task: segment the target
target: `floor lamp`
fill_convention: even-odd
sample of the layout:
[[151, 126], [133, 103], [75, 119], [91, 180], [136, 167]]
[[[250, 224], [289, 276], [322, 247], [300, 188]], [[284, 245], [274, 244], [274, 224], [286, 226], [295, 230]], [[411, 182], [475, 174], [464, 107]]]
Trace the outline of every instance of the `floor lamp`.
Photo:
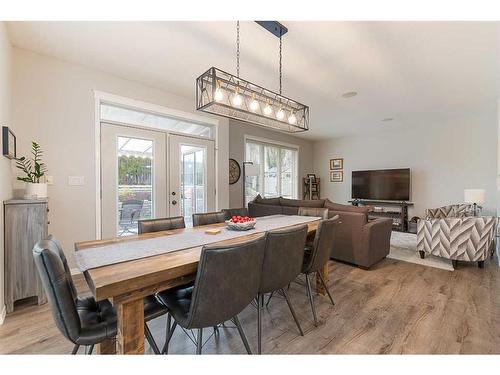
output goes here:
[[246, 190], [246, 177], [259, 176], [260, 172], [260, 165], [249, 161], [242, 162], [243, 166], [243, 180], [242, 178], [243, 184], [243, 198], [242, 203], [244, 208], [245, 206]]

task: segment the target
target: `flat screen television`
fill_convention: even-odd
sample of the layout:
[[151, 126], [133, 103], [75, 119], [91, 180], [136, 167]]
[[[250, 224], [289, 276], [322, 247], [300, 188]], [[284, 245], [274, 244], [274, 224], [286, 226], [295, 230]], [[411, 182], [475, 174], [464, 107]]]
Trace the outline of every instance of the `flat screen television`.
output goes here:
[[352, 172], [352, 199], [379, 200], [404, 201], [410, 201], [410, 168], [403, 169], [393, 169], [377, 170], [355, 171]]

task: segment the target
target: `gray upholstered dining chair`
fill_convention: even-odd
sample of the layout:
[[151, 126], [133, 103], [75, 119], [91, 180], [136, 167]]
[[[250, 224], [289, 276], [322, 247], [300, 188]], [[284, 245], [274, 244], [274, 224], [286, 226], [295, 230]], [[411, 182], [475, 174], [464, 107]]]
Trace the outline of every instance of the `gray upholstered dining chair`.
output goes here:
[[203, 246], [194, 286], [186, 287], [180, 287], [158, 293], [157, 298], [168, 308], [174, 319], [172, 328], [167, 338], [167, 347], [177, 325], [185, 329], [197, 329], [196, 348], [197, 354], [201, 354], [203, 343], [203, 328], [212, 327], [232, 319], [237, 328], [247, 352], [251, 355], [251, 350], [244, 332], [237, 315], [250, 304], [257, 294], [260, 285], [265, 243], [265, 235], [253, 240], [227, 246]]
[[238, 208], [222, 209], [222, 213], [223, 211], [225, 214], [225, 220], [229, 220], [232, 216], [249, 216], [248, 209], [244, 207], [242, 208]]
[[202, 213], [197, 213], [192, 215], [193, 223], [193, 227], [204, 225], [208, 225], [217, 223], [221, 223], [225, 221], [225, 213], [221, 211], [220, 212]]
[[335, 234], [338, 222], [339, 216], [337, 215], [330, 219], [321, 220], [316, 231], [315, 237], [311, 248], [307, 245], [304, 254], [304, 259], [302, 269], [302, 273], [305, 275], [307, 291], [313, 315], [315, 327], [318, 323], [314, 303], [310, 280], [309, 276], [315, 273], [325, 289], [332, 304], [335, 305], [333, 298], [323, 277], [321, 274], [321, 268], [328, 262], [332, 246], [334, 242]]
[[[115, 310], [109, 300], [97, 301], [92, 296], [82, 298], [78, 297], [77, 291], [73, 282], [66, 258], [59, 242], [52, 235], [45, 240], [41, 240], [34, 246], [33, 253], [35, 264], [49, 302], [54, 320], [59, 331], [70, 341], [75, 345], [71, 354], [76, 354], [81, 345], [86, 346], [86, 353], [91, 355], [95, 345], [107, 339], [115, 338], [117, 331], [117, 319]], [[153, 319], [165, 313], [167, 308], [155, 302], [152, 306], [145, 300], [144, 307], [145, 322]], [[145, 337], [157, 355], [159, 351], [145, 323]]]
[[300, 216], [308, 216], [319, 217], [323, 219], [328, 219], [329, 213], [329, 209], [327, 208], [307, 207], [299, 207], [298, 214]]
[[162, 231], [185, 228], [185, 222], [183, 216], [179, 216], [175, 217], [165, 218], [147, 219], [139, 220], [138, 225], [138, 234], [146, 233]]
[[304, 248], [308, 231], [307, 224], [284, 229], [269, 231], [266, 235], [266, 242], [262, 272], [257, 301], [258, 350], [261, 355], [262, 339], [262, 318], [261, 314], [264, 304], [264, 294], [277, 291], [283, 295], [286, 301], [300, 333], [303, 337], [304, 334], [291, 303], [288, 293], [285, 287], [293, 281], [301, 272], [304, 254]]

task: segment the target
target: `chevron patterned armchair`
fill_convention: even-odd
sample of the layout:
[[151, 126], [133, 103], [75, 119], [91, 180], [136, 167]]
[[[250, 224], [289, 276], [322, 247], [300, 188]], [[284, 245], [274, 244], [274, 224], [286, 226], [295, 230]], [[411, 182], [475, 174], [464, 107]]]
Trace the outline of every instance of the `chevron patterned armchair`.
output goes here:
[[417, 221], [417, 249], [423, 259], [426, 253], [432, 255], [451, 259], [455, 269], [459, 261], [468, 261], [477, 262], [480, 268], [484, 268], [484, 262], [492, 253], [497, 225], [497, 217], [447, 217], [438, 219], [432, 218], [428, 218]]

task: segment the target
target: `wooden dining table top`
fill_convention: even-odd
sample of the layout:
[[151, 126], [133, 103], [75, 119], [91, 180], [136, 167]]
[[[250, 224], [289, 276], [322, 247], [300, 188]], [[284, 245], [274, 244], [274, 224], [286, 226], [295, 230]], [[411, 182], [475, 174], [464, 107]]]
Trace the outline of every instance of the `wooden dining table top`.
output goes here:
[[[197, 246], [167, 253], [94, 268], [84, 272], [85, 277], [92, 292], [97, 300], [110, 299], [114, 300], [118, 299], [122, 302], [147, 296], [159, 291], [184, 284], [194, 279], [203, 246]], [[75, 244], [75, 251], [84, 251], [91, 248], [104, 246], [123, 242], [138, 241], [162, 236], [166, 236], [197, 231], [204, 231], [210, 228], [225, 227], [225, 222], [210, 225], [149, 233], [117, 238], [79, 242]], [[210, 243], [210, 245], [230, 245], [254, 239], [264, 235], [264, 233], [249, 233], [247, 235], [227, 240]], [[318, 220], [307, 223], [309, 233], [315, 232], [320, 221], [319, 217]]]

